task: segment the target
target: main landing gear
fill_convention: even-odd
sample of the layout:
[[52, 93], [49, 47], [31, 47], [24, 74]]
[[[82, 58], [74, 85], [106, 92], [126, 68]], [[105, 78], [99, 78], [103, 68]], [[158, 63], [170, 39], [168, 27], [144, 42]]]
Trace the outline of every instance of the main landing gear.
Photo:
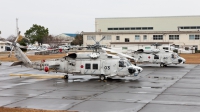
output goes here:
[[102, 81], [106, 80], [106, 78], [104, 74], [101, 74], [99, 77], [100, 81]]
[[160, 67], [167, 67], [167, 65], [163, 63], [162, 64], [161, 62]]
[[68, 79], [68, 75], [64, 75], [64, 79]]

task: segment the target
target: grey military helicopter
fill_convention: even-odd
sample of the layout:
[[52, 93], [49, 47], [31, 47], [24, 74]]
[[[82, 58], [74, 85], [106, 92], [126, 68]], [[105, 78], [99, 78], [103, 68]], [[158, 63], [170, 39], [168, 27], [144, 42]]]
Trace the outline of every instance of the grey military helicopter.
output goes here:
[[[20, 62], [15, 62], [11, 65], [23, 65], [27, 67], [31, 67], [35, 69], [42, 70], [46, 72], [54, 71], [56, 72], [67, 73], [64, 75], [64, 79], [68, 79], [68, 74], [72, 74], [77, 75], [75, 74], [82, 75], [87, 75], [98, 76], [101, 81], [108, 79], [106, 78], [123, 77], [129, 76], [135, 78], [133, 79], [137, 79], [141, 77], [139, 73], [143, 71], [144, 70], [140, 67], [133, 65], [126, 57], [122, 58], [119, 56], [114, 55], [106, 53], [102, 48], [102, 44], [101, 46], [100, 43], [105, 37], [103, 37], [100, 41], [96, 41], [92, 38], [96, 43], [94, 45], [90, 46], [93, 50], [92, 52], [88, 53], [72, 53], [62, 58], [58, 59], [44, 60], [46, 61], [40, 62], [42, 61], [31, 62], [26, 55], [22, 52], [20, 48], [16, 42], [12, 43], [15, 52], [15, 56], [19, 61]], [[131, 56], [126, 56], [129, 57]]]
[[[171, 64], [176, 64], [174, 65], [180, 64], [184, 64], [186, 60], [182, 57], [180, 57], [177, 53], [172, 51], [171, 49], [170, 51], [170, 46], [161, 46], [160, 44], [156, 43], [150, 46], [144, 47], [143, 49], [139, 49], [132, 54], [133, 57], [136, 58], [137, 63], [138, 62], [147, 62], [155, 64], [160, 64], [160, 67], [166, 67]], [[159, 46], [161, 47], [158, 47]]]

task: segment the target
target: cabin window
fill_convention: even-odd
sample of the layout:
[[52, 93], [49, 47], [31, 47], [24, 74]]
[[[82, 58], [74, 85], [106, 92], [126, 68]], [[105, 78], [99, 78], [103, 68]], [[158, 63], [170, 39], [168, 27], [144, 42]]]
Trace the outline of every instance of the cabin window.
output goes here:
[[91, 64], [87, 64], [89, 63], [85, 64], [85, 69], [91, 69]]
[[93, 69], [98, 69], [98, 64], [93, 64]]
[[158, 55], [154, 55], [154, 59], [159, 59], [159, 56]]
[[119, 61], [119, 67], [127, 67], [124, 65], [124, 61]]

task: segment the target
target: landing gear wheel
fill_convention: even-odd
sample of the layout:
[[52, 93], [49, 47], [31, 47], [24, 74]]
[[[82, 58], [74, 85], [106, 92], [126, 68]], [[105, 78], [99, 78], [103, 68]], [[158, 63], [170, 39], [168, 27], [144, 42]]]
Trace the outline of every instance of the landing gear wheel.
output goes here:
[[105, 75], [101, 74], [99, 77], [101, 81], [104, 81], [106, 79]]
[[64, 75], [64, 79], [68, 79], [68, 75]]
[[164, 63], [162, 63], [161, 62], [160, 67], [164, 67]]
[[164, 65], [164, 67], [167, 67], [167, 65]]

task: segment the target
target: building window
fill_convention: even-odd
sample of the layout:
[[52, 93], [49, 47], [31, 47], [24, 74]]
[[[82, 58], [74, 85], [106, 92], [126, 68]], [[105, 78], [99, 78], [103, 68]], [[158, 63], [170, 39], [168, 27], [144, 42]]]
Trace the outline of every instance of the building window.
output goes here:
[[116, 40], [120, 40], [120, 36], [116, 36]]
[[130, 28], [125, 28], [125, 30], [130, 30]]
[[147, 35], [143, 35], [143, 40], [147, 40]]
[[195, 39], [195, 35], [189, 35], [189, 40], [194, 40]]
[[149, 28], [145, 27], [142, 27], [142, 30], [147, 30]]
[[93, 64], [93, 69], [98, 69], [98, 64]]
[[163, 40], [163, 35], [153, 35], [153, 40]]
[[135, 35], [135, 40], [140, 40], [140, 35]]
[[200, 35], [195, 35], [195, 40], [199, 40]]
[[179, 35], [169, 35], [169, 40], [179, 40]]
[[119, 30], [124, 30], [124, 28], [119, 28]]
[[119, 28], [107, 28], [107, 30], [153, 30], [153, 27], [121, 27]]
[[189, 35], [189, 40], [199, 40], [200, 39], [200, 35]]
[[113, 30], [113, 28], [108, 28], [108, 30]]
[[148, 27], [148, 30], [153, 30], [153, 27]]
[[101, 36], [106, 38], [103, 40], [111, 40], [111, 35], [105, 35]]
[[85, 69], [91, 69], [91, 64], [86, 63], [85, 65]]
[[[88, 35], [87, 38], [87, 40], [93, 40], [94, 39], [95, 40], [96, 40], [96, 36], [94, 35]], [[93, 39], [91, 38], [93, 37]]]
[[135, 30], [135, 27], [132, 27], [131, 30]]
[[129, 42], [129, 38], [125, 38], [125, 42]]
[[136, 30], [141, 30], [141, 27], [136, 27]]
[[3, 49], [3, 46], [1, 46], [1, 49]]
[[181, 26], [178, 28], [183, 29], [200, 29], [200, 26]]

